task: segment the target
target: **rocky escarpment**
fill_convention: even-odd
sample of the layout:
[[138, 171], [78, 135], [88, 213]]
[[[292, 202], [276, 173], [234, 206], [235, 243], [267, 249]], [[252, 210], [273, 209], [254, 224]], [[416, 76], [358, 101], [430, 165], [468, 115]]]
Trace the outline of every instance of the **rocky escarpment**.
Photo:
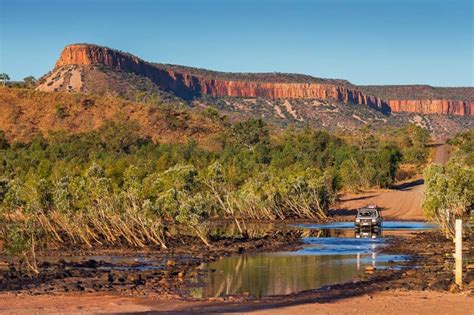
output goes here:
[[424, 100], [389, 100], [388, 103], [390, 108], [392, 112], [410, 112], [415, 113], [438, 114], [448, 114], [464, 116], [465, 115], [469, 115], [474, 116], [474, 101], [445, 100], [437, 100], [428, 99]]
[[[342, 102], [368, 106], [382, 111], [428, 113], [463, 115], [474, 115], [474, 104], [472, 100], [418, 99], [411, 100], [401, 99], [384, 99], [378, 96], [365, 93], [353, 85], [333, 82], [324, 84], [324, 80], [315, 78], [302, 80], [294, 79], [287, 81], [281, 79], [277, 82], [264, 80], [248, 80], [242, 79], [242, 74], [234, 75], [235, 79], [231, 79], [233, 75], [217, 76], [197, 74], [190, 68], [179, 68], [175, 69], [157, 64], [152, 64], [130, 54], [104, 47], [86, 44], [76, 44], [65, 47], [56, 65], [55, 70], [72, 65], [89, 66], [94, 65], [103, 66], [111, 69], [133, 73], [148, 78], [164, 90], [171, 91], [178, 96], [187, 99], [207, 95], [215, 97], [223, 97], [227, 96], [251, 98], [256, 97], [271, 99], [294, 99], [298, 98], [315, 99], [330, 99]], [[47, 86], [43, 85], [40, 89], [47, 90]]]

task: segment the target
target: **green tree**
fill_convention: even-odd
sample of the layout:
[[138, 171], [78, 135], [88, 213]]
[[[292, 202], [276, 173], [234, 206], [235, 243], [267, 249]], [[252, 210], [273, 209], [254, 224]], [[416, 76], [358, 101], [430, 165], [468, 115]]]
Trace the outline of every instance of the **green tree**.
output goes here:
[[190, 228], [203, 242], [206, 246], [210, 246], [208, 238], [208, 232], [206, 220], [209, 216], [210, 210], [212, 203], [204, 194], [200, 192], [201, 184], [199, 181], [197, 170], [191, 165], [178, 165], [169, 169], [159, 176], [158, 182], [160, 192], [157, 201], [157, 206], [164, 211], [166, 215], [170, 216], [179, 223]]
[[427, 167], [424, 174], [426, 189], [423, 200], [423, 209], [426, 216], [436, 221], [445, 232], [448, 237], [454, 238], [454, 219], [461, 218], [469, 216], [474, 206], [474, 169], [462, 163], [457, 159], [451, 159], [445, 167], [438, 164], [433, 164]]
[[26, 86], [29, 87], [34, 87], [34, 86], [36, 83], [36, 78], [33, 76], [28, 76], [23, 79], [23, 80]]
[[457, 157], [464, 163], [471, 166], [474, 166], [474, 128], [466, 132], [458, 134], [451, 140], [449, 142], [455, 149], [453, 154]]
[[247, 149], [254, 150], [257, 145], [260, 144], [267, 145], [269, 142], [269, 131], [267, 126], [265, 122], [261, 119], [249, 119], [251, 120], [241, 121], [236, 123], [232, 125], [229, 136], [231, 140], [235, 145], [247, 148]]
[[6, 86], [6, 82], [10, 80], [10, 78], [8, 74], [6, 73], [1, 73], [0, 76], [0, 80], [3, 81], [3, 85], [4, 87]]
[[6, 138], [5, 132], [2, 130], [0, 130], [0, 150], [4, 150], [9, 148], [11, 146]]

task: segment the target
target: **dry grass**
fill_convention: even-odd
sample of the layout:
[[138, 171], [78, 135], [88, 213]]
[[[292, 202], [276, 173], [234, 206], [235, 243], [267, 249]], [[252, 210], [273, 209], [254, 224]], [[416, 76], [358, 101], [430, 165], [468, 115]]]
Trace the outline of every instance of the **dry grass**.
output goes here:
[[[136, 121], [139, 125], [141, 135], [151, 137], [154, 141], [165, 142], [185, 142], [191, 139], [208, 148], [216, 145], [213, 140], [214, 135], [221, 130], [221, 126], [210, 119], [193, 112], [183, 109], [179, 110], [168, 105], [152, 105], [127, 101], [120, 98], [109, 96], [96, 96], [78, 93], [57, 93], [43, 92], [25, 89], [1, 88], [0, 89], [0, 130], [3, 130], [10, 141], [28, 141], [40, 132], [46, 137], [53, 132], [63, 131], [70, 135], [98, 129], [107, 121], [119, 121], [123, 122]], [[180, 122], [176, 127], [173, 123], [176, 119]]]

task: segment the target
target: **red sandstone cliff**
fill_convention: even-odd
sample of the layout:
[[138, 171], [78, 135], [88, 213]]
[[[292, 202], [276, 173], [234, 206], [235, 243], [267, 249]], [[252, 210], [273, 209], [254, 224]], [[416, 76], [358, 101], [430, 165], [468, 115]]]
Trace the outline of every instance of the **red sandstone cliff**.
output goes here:
[[426, 113], [443, 114], [462, 115], [474, 115], [474, 101], [443, 100], [433, 100], [427, 99], [425, 100], [389, 100], [388, 103], [390, 108], [392, 112], [403, 112]]
[[258, 97], [274, 99], [299, 98], [333, 99], [338, 101], [369, 106], [383, 111], [467, 115], [474, 115], [474, 101], [438, 100], [421, 99], [417, 100], [384, 100], [376, 96], [366, 95], [355, 87], [349, 87], [336, 84], [306, 83], [290, 82], [286, 83], [217, 79], [205, 76], [201, 76], [183, 71], [180, 72], [160, 67], [146, 62], [135, 56], [104, 47], [85, 44], [75, 44], [65, 48], [56, 64], [56, 68], [68, 65], [102, 65], [113, 69], [131, 72], [147, 77], [165, 90], [170, 90], [180, 97], [187, 98], [203, 95], [245, 97]]

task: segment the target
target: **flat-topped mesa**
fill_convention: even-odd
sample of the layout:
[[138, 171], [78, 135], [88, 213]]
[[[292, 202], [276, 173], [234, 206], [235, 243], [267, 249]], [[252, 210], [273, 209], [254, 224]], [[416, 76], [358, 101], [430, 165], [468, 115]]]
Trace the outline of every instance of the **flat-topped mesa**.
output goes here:
[[178, 96], [187, 99], [204, 95], [219, 97], [229, 96], [234, 97], [259, 97], [271, 99], [293, 99], [297, 98], [316, 99], [333, 99], [341, 102], [365, 105], [382, 111], [449, 114], [458, 115], [474, 115], [474, 103], [467, 101], [441, 100], [384, 100], [379, 97], [365, 94], [355, 86], [348, 84], [340, 84], [334, 80], [330, 83], [314, 78], [308, 82], [293, 81], [289, 82], [275, 82], [264, 80], [259, 81], [243, 79], [238, 75], [229, 74], [223, 78], [218, 76], [212, 78], [212, 73], [205, 75], [193, 73], [192, 68], [175, 68], [149, 63], [133, 55], [105, 47], [87, 44], [76, 44], [65, 47], [56, 65], [56, 69], [68, 65], [99, 65], [118, 70], [132, 73], [149, 78], [162, 89], [174, 92]]
[[56, 63], [55, 68], [67, 65], [103, 65], [114, 69], [128, 71], [140, 70], [136, 67], [145, 62], [138, 57], [105, 47], [88, 44], [75, 44], [66, 46], [62, 52], [60, 57]]

